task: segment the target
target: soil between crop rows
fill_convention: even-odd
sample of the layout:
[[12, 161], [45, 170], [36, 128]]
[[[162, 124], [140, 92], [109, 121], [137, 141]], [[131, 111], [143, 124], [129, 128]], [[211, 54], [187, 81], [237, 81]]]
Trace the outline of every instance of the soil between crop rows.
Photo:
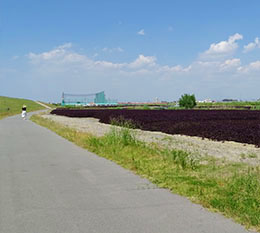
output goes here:
[[100, 122], [108, 124], [110, 123], [111, 119], [118, 119], [123, 117], [124, 119], [131, 120], [135, 123], [138, 128], [151, 131], [160, 131], [169, 134], [177, 134], [207, 138], [220, 141], [234, 141], [243, 143], [253, 144], [260, 148], [260, 111], [240, 110], [161, 110], [138, 110], [116, 109], [75, 109], [59, 108], [52, 111], [51, 114], [73, 117], [91, 117], [100, 119]]

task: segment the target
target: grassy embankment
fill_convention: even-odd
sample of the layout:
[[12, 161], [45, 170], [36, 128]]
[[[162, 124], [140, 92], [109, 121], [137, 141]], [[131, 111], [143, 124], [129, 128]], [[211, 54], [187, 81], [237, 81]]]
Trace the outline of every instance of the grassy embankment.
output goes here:
[[21, 113], [21, 109], [24, 104], [27, 106], [27, 110], [28, 112], [33, 111], [44, 109], [44, 107], [38, 104], [31, 100], [21, 99], [16, 98], [4, 97], [0, 96], [0, 119], [2, 119], [2, 118], [14, 115]]
[[231, 218], [249, 228], [260, 231], [260, 167], [253, 167], [240, 163], [231, 163], [210, 158], [200, 159], [193, 158], [187, 153], [183, 151], [163, 149], [155, 145], [147, 145], [137, 140], [131, 130], [127, 128], [118, 129], [113, 127], [110, 133], [103, 137], [95, 137], [91, 135], [77, 131], [41, 117], [35, 115], [31, 118], [35, 122], [50, 129], [65, 138], [80, 146], [108, 159], [114, 161], [124, 167], [148, 179], [160, 187], [169, 189], [173, 192], [187, 197], [194, 202], [202, 205], [214, 211], [220, 212], [226, 216]]

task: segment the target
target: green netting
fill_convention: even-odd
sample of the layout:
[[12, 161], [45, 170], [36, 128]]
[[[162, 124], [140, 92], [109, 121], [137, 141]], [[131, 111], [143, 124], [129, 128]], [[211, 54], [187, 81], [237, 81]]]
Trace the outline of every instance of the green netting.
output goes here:
[[104, 92], [99, 92], [101, 93], [96, 93], [94, 101], [94, 103], [98, 103], [96, 104], [101, 103], [106, 103], [107, 101], [105, 97], [105, 96]]
[[106, 99], [104, 91], [101, 92], [92, 94], [71, 94], [63, 93], [62, 96], [62, 106], [82, 106], [101, 105], [117, 105], [117, 101], [108, 99]]

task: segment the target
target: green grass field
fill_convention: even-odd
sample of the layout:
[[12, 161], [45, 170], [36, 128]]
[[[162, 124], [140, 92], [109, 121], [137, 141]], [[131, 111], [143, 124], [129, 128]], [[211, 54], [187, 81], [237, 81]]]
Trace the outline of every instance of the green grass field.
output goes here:
[[21, 113], [22, 106], [25, 104], [27, 107], [27, 112], [29, 112], [44, 109], [44, 107], [38, 104], [31, 100], [22, 99], [6, 97], [0, 96], [0, 119], [2, 119], [2, 118], [14, 115]]

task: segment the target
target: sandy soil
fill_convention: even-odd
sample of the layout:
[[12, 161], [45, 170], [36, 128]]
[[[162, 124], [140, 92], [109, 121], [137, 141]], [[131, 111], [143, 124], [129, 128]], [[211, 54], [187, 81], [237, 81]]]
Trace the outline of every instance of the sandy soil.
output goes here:
[[[171, 135], [159, 132], [144, 131], [136, 129], [138, 130], [134, 130], [138, 139], [148, 143], [155, 143], [162, 147], [173, 148], [183, 150], [191, 153], [196, 156], [211, 156], [224, 159], [231, 161], [244, 162], [254, 165], [260, 165], [260, 148], [257, 148], [253, 145], [245, 144], [229, 141], [221, 142], [204, 139], [197, 137], [193, 137], [181, 135]], [[80, 131], [85, 132], [92, 134], [96, 136], [102, 136], [109, 132], [111, 125], [100, 123], [98, 119], [92, 118], [72, 118], [61, 116], [46, 114], [41, 116], [48, 119], [49, 119]]]

